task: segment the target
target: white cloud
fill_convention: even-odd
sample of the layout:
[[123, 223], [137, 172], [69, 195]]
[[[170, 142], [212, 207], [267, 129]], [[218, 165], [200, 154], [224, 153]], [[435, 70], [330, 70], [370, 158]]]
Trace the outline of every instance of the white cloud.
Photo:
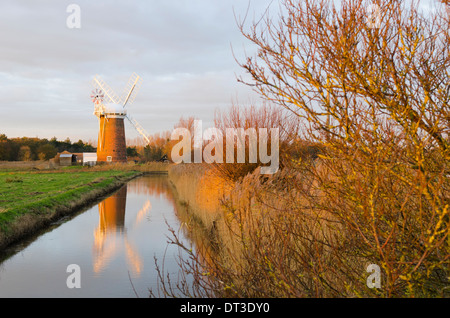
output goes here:
[[[195, 116], [206, 121], [211, 120], [216, 107], [227, 107], [235, 97], [246, 99], [253, 94], [250, 89], [236, 82], [235, 73], [243, 72], [235, 62], [230, 46], [232, 45], [238, 55], [242, 54], [242, 45], [247, 42], [240, 34], [235, 21], [233, 10], [240, 16], [244, 15], [249, 3], [241, 0], [207, 0], [93, 1], [83, 0], [61, 1], [3, 0], [0, 15], [0, 110], [4, 113], [0, 117], [0, 132], [10, 137], [27, 136], [52, 137], [90, 140], [96, 138], [97, 126], [90, 98], [92, 76], [99, 73], [106, 82], [120, 93], [131, 74], [135, 71], [145, 79], [134, 104], [130, 106], [130, 113], [151, 133], [171, 129], [180, 116]], [[66, 26], [67, 6], [73, 2], [81, 7], [81, 29], [70, 29]], [[250, 1], [250, 11], [263, 12], [271, 0]], [[132, 129], [126, 128], [128, 133], [138, 136]]]

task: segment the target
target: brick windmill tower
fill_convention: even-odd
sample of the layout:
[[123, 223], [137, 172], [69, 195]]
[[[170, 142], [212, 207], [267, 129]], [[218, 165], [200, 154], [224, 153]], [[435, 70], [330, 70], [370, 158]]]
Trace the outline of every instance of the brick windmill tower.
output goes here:
[[128, 115], [125, 106], [132, 103], [136, 96], [137, 91], [141, 84], [142, 80], [135, 72], [130, 78], [126, 86], [122, 97], [117, 96], [111, 88], [98, 76], [94, 77], [93, 84], [95, 88], [91, 96], [95, 108], [93, 113], [99, 118], [99, 127], [97, 153], [97, 161], [102, 162], [126, 162], [127, 159], [126, 152], [125, 129], [124, 120], [126, 118], [130, 121], [138, 132], [143, 136], [148, 144], [150, 141], [148, 135], [140, 124]]

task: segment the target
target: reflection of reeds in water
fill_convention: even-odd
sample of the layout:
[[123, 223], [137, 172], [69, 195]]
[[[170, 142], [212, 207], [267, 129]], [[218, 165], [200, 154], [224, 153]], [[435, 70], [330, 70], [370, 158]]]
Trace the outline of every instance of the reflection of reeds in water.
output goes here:
[[192, 212], [191, 218], [194, 215], [199, 216], [206, 228], [211, 228], [221, 212], [220, 199], [227, 194], [231, 187], [230, 183], [212, 174], [208, 168], [194, 165], [184, 165], [180, 164], [171, 168], [169, 172], [169, 177], [171, 182], [176, 185], [176, 191], [182, 204], [189, 207]]
[[[196, 259], [189, 265], [187, 262], [183, 263], [183, 271], [192, 273], [201, 276], [202, 269], [198, 268], [194, 269], [184, 267], [187, 266], [199, 266], [203, 268], [212, 268], [213, 261], [224, 247], [222, 240], [225, 237], [218, 232], [223, 232], [223, 221], [222, 217], [223, 213], [221, 208], [220, 201], [231, 188], [230, 183], [210, 173], [208, 168], [196, 165], [183, 165], [173, 166], [169, 172], [169, 179], [175, 186], [173, 191], [176, 197], [177, 209], [177, 215], [183, 225], [183, 233], [195, 248], [191, 248], [189, 254]], [[208, 280], [207, 276], [193, 278], [196, 280]], [[177, 243], [178, 238], [175, 230], [172, 238]], [[162, 279], [161, 284], [166, 284]]]

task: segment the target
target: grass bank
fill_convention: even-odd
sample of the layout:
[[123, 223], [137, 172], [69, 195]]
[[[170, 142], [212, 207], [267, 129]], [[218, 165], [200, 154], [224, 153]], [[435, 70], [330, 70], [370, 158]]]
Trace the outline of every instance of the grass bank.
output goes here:
[[91, 203], [100, 197], [109, 193], [131, 179], [145, 172], [134, 170], [112, 170], [104, 168], [104, 170], [96, 169], [66, 169], [62, 171], [54, 171], [32, 172], [28, 171], [0, 172], [0, 249], [30, 234], [63, 216], [71, 213]]

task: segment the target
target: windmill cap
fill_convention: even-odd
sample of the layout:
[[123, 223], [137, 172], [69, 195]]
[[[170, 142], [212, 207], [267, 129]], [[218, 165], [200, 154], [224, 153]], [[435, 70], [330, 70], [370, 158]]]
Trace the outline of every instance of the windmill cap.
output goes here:
[[126, 113], [126, 111], [122, 105], [113, 103], [107, 103], [109, 104], [104, 104], [104, 113], [106, 114], [125, 115]]

